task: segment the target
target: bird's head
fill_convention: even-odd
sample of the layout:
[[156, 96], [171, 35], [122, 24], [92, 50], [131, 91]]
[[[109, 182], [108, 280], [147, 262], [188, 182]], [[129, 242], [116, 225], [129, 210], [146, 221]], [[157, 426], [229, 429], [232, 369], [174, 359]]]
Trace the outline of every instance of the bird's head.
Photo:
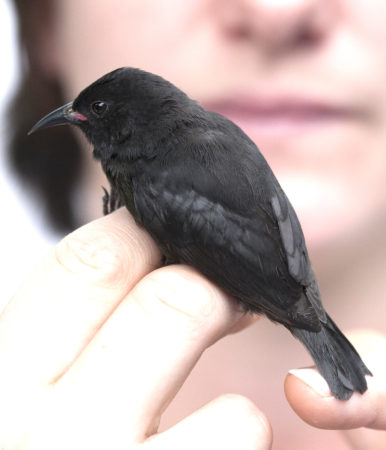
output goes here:
[[121, 68], [107, 74], [93, 83], [82, 91], [75, 100], [51, 112], [34, 125], [29, 134], [43, 128], [56, 125], [69, 124], [75, 125], [81, 129], [94, 147], [94, 156], [103, 161], [119, 157], [135, 157], [140, 155], [129, 154], [149, 151], [150, 139], [156, 142], [157, 137], [161, 138], [167, 130], [173, 128], [175, 122], [186, 114], [195, 104], [183, 92], [167, 81], [156, 75], [133, 68]]

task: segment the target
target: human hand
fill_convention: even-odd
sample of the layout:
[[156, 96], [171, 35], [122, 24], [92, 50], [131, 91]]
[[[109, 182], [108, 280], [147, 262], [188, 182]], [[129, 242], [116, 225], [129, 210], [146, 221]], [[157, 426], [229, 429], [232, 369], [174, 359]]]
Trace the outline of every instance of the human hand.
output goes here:
[[355, 393], [349, 401], [339, 401], [332, 396], [326, 382], [314, 368], [308, 368], [291, 371], [285, 382], [285, 390], [288, 401], [297, 414], [309, 424], [318, 428], [342, 430], [351, 448], [355, 450], [381, 450], [386, 449], [386, 338], [378, 333], [365, 331], [350, 334], [349, 336], [375, 377], [366, 377], [368, 384], [368, 390], [362, 395]]
[[241, 312], [234, 301], [194, 270], [185, 266], [170, 266], [155, 270], [162, 259], [157, 247], [146, 232], [137, 227], [126, 210], [121, 209], [78, 230], [64, 239], [36, 269], [7, 306], [0, 318], [0, 448], [5, 450], [122, 449], [198, 448], [203, 449], [268, 449], [271, 445], [271, 431], [267, 419], [250, 401], [240, 396], [228, 395], [216, 399], [168, 430], [157, 434], [157, 427], [162, 413], [175, 395], [204, 350], [224, 335], [242, 328], [252, 321], [252, 317]]

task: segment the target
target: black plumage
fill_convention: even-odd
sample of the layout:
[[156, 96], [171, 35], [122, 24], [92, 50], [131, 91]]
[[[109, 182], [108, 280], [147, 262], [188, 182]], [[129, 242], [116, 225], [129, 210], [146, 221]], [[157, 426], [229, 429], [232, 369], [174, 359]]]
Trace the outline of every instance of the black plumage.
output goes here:
[[340, 399], [349, 399], [354, 390], [363, 393], [367, 388], [365, 376], [371, 374], [354, 348], [343, 335], [323, 308], [316, 280], [312, 270], [301, 227], [294, 210], [263, 156], [248, 136], [232, 122], [218, 114], [206, 110], [173, 85], [160, 77], [137, 69], [123, 68], [107, 74], [82, 91], [73, 102], [58, 109], [38, 122], [32, 130], [55, 124], [72, 123], [80, 128], [94, 147], [94, 157], [100, 160], [111, 186], [110, 194], [105, 194], [104, 207], [105, 213], [125, 204], [138, 223], [148, 231], [160, 247], [168, 263], [185, 263], [194, 267], [236, 298], [247, 310], [264, 314], [273, 321], [281, 323], [306, 346], [321, 373], [327, 381], [334, 396]]

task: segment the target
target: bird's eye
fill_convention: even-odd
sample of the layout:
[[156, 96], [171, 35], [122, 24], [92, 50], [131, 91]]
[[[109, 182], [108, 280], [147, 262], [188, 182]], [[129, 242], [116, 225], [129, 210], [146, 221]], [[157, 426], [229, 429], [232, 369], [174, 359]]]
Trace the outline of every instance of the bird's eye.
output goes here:
[[95, 115], [99, 117], [103, 116], [106, 112], [108, 108], [108, 104], [102, 101], [96, 101], [92, 103], [91, 107], [92, 111]]

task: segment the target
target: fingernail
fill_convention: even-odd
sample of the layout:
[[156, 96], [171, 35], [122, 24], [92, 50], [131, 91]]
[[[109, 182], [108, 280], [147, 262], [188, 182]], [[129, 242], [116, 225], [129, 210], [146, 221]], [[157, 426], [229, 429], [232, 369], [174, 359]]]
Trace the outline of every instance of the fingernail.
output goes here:
[[303, 369], [293, 369], [288, 372], [301, 380], [310, 387], [321, 396], [326, 397], [331, 397], [332, 394], [328, 385], [324, 378], [314, 369], [305, 368]]

